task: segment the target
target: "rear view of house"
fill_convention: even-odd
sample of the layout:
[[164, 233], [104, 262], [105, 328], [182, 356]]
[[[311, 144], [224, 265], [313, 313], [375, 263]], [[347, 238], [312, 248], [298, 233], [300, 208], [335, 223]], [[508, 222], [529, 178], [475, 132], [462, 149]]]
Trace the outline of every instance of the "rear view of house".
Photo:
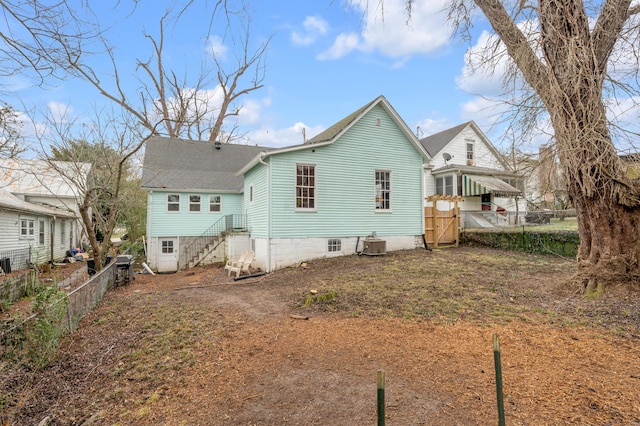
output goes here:
[[295, 264], [305, 260], [329, 256], [352, 254], [364, 250], [364, 239], [376, 237], [387, 250], [410, 249], [422, 244], [422, 235], [424, 231], [423, 204], [423, 165], [430, 158], [415, 136], [385, 98], [380, 96], [304, 144], [262, 153], [242, 168], [239, 174], [244, 176], [244, 201], [251, 247], [256, 255], [256, 265], [268, 271]]
[[148, 142], [145, 151], [142, 179], [142, 188], [148, 191], [147, 216], [147, 257], [150, 267], [161, 272], [169, 272], [185, 268], [206, 257], [210, 261], [224, 261], [228, 242], [221, 237], [228, 229], [245, 230], [245, 220], [243, 214], [243, 178], [234, 174], [252, 158], [266, 149], [261, 147], [185, 140], [157, 137]]
[[364, 239], [375, 240], [377, 251], [408, 249], [421, 245], [424, 230], [423, 203], [423, 167], [429, 156], [416, 137], [384, 97], [380, 96], [304, 144], [279, 149], [156, 138], [147, 143], [141, 186], [148, 191], [147, 223], [148, 261], [151, 267], [161, 272], [175, 271], [202, 261], [219, 261], [238, 258], [243, 251], [249, 250], [256, 254], [252, 266], [270, 271], [310, 259], [356, 253], [365, 250]]

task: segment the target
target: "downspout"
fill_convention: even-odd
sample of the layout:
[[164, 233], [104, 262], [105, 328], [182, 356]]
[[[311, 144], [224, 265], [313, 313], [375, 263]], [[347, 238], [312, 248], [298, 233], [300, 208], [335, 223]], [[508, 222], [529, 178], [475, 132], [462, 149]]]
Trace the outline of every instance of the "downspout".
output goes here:
[[[152, 231], [151, 228], [152, 221], [153, 203], [153, 190], [148, 191], [147, 212], [147, 216], [146, 229], [145, 231], [147, 239], [146, 244], [150, 244]], [[146, 256], [146, 262], [150, 264], [149, 253], [149, 247], [144, 247]], [[158, 251], [158, 245], [156, 240], [156, 254]], [[155, 265], [157, 269], [157, 258]], [[143, 246], [145, 243], [143, 240]]]
[[54, 248], [55, 226], [56, 218], [54, 215], [50, 223], [50, 263], [53, 267], [54, 261]]
[[267, 188], [267, 233], [266, 239], [267, 243], [267, 260], [266, 271], [267, 273], [271, 272], [271, 241], [270, 243], [271, 235], [271, 201], [270, 172], [270, 168], [268, 163], [263, 160], [264, 154], [263, 152], [260, 156], [259, 161], [262, 164], [267, 168], [267, 178], [266, 182]]

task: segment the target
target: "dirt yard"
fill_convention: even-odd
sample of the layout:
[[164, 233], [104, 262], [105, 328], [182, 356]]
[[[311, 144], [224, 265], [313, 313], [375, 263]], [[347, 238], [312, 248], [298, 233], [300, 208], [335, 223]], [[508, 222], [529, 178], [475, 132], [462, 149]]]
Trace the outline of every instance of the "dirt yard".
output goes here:
[[581, 299], [579, 290], [563, 285], [575, 268], [572, 260], [467, 247], [454, 249], [402, 251], [382, 257], [345, 257], [322, 260], [239, 282], [227, 277], [220, 267], [203, 267], [168, 275], [137, 275], [134, 282], [109, 294], [103, 303], [83, 320], [81, 329], [63, 341], [58, 359], [43, 372], [8, 371], [0, 381], [1, 425], [16, 425], [106, 425], [376, 425], [376, 373], [382, 369], [386, 376], [387, 425], [497, 425], [497, 414], [492, 337], [497, 331], [501, 342], [506, 421], [510, 425], [640, 425], [640, 400], [636, 397], [640, 382], [640, 290], [614, 287], [601, 301]]

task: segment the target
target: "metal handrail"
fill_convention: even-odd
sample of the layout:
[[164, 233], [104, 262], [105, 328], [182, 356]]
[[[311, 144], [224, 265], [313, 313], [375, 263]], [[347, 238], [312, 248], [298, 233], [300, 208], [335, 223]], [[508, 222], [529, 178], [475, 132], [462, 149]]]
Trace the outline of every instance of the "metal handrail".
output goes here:
[[[206, 230], [190, 244], [185, 249], [186, 259], [188, 263], [195, 259], [199, 254], [207, 250], [207, 246], [214, 242], [219, 237], [225, 233], [231, 231], [242, 231], [246, 230], [246, 215], [242, 214], [233, 214], [223, 216]], [[217, 247], [222, 240], [219, 240], [215, 247]]]

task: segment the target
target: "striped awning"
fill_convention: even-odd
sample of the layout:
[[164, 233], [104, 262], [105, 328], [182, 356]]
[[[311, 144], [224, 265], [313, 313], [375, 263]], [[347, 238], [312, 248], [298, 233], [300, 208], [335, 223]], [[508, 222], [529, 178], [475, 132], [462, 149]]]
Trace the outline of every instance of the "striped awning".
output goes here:
[[473, 175], [463, 175], [463, 196], [479, 196], [479, 195], [491, 193], [499, 197], [510, 197], [522, 195], [522, 192], [499, 178], [493, 176]]

